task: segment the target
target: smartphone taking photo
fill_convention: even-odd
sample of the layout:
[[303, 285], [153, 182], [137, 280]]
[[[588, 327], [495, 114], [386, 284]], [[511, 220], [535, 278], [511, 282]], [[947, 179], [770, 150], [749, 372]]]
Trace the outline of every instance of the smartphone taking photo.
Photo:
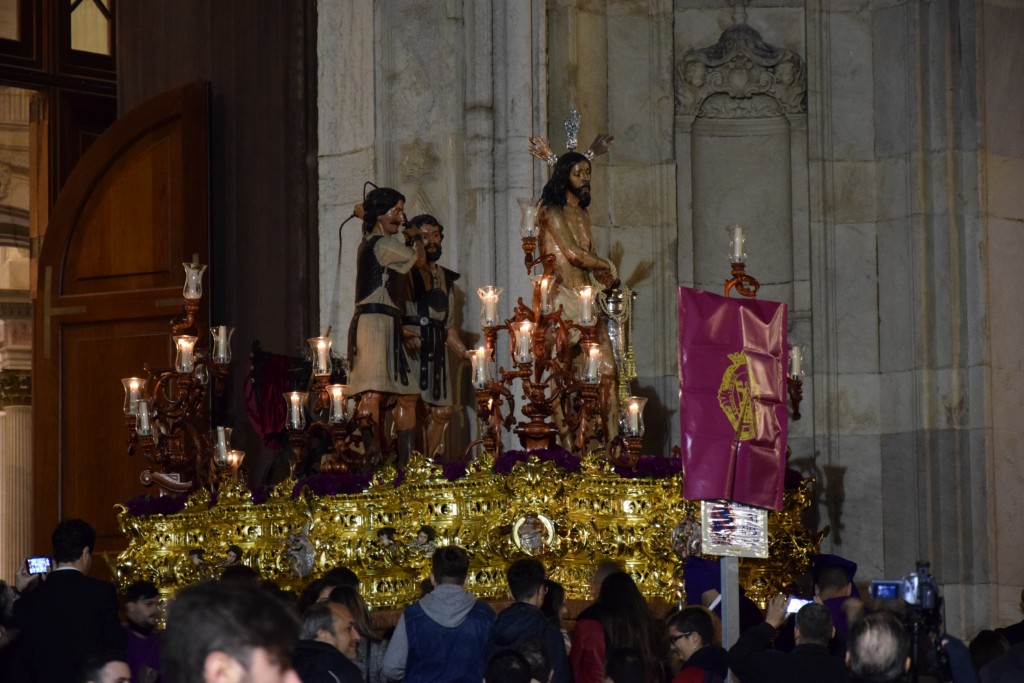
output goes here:
[[786, 609], [786, 615], [794, 614], [800, 610], [804, 606], [812, 602], [812, 599], [804, 599], [793, 596], [790, 596], [787, 602]]
[[32, 575], [39, 574], [46, 574], [50, 572], [51, 566], [51, 561], [49, 557], [41, 556], [43, 557], [31, 557], [26, 559], [26, 567], [28, 574]]

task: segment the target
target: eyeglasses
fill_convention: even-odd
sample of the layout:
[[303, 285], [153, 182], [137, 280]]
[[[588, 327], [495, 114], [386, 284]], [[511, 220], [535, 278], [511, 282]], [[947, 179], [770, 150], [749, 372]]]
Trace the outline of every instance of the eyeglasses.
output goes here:
[[679, 639], [688, 637], [694, 633], [694, 631], [690, 631], [672, 636], [670, 634], [670, 642], [673, 646]]

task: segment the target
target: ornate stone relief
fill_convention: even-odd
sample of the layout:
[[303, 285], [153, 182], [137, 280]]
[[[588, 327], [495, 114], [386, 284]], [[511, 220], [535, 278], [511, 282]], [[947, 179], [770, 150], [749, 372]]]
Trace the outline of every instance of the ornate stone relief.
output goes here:
[[698, 116], [717, 119], [762, 118], [806, 113], [806, 68], [800, 57], [792, 51], [768, 45], [756, 30], [745, 24], [738, 24], [725, 30], [716, 45], [687, 52], [676, 66], [676, 114], [691, 121]]
[[413, 141], [402, 145], [400, 167], [403, 180], [421, 184], [426, 180], [434, 178], [441, 160], [431, 143], [418, 138]]

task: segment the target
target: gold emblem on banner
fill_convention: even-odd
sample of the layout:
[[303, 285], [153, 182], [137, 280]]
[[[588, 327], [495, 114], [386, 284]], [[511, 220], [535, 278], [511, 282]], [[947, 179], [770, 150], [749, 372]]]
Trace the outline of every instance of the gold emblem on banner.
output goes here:
[[752, 378], [749, 372], [746, 355], [742, 352], [728, 354], [729, 360], [733, 362], [724, 372], [718, 392], [718, 401], [723, 412], [729, 420], [737, 436], [737, 441], [751, 440], [755, 434], [755, 428], [751, 397], [756, 393]]

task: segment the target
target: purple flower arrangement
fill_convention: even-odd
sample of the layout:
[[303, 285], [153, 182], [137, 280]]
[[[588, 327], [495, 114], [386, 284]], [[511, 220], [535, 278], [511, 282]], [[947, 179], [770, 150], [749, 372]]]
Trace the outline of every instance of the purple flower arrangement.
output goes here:
[[152, 515], [163, 515], [176, 514], [183, 509], [188, 498], [188, 495], [169, 496], [152, 496], [148, 494], [139, 494], [125, 503], [126, 511], [128, 515], [136, 517]]
[[581, 461], [579, 457], [561, 449], [534, 449], [529, 451], [519, 450], [504, 451], [496, 460], [494, 469], [496, 474], [506, 476], [511, 473], [515, 465], [520, 462], [526, 462], [530, 456], [535, 456], [542, 462], [552, 462], [559, 468], [568, 473], [574, 473], [580, 470]]

